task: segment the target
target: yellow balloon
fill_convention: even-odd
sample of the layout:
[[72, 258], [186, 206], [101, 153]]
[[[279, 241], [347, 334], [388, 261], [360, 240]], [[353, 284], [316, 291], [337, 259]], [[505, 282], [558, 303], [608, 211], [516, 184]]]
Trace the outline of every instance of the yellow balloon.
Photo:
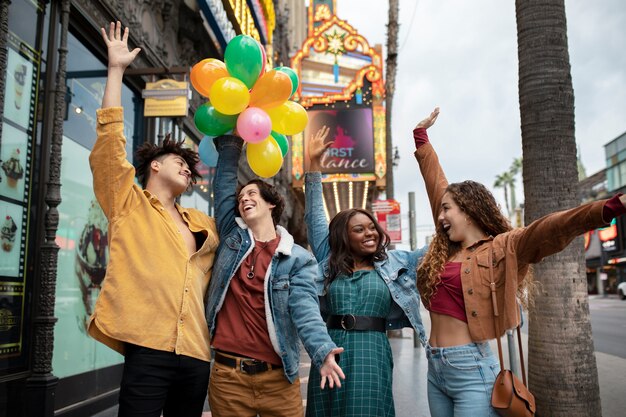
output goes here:
[[215, 81], [211, 87], [209, 96], [211, 103], [218, 112], [227, 115], [232, 115], [240, 113], [248, 106], [250, 99], [250, 94], [246, 85], [241, 81], [233, 77], [224, 77]]
[[285, 135], [293, 135], [302, 132], [305, 128], [308, 122], [308, 116], [306, 110], [299, 104], [292, 101], [286, 101], [286, 102], [276, 107], [267, 109], [266, 110], [272, 122], [272, 130]]
[[247, 160], [250, 167], [254, 173], [260, 177], [269, 178], [275, 175], [280, 171], [283, 161], [282, 153], [280, 147], [273, 138], [270, 136], [263, 141], [258, 143], [247, 143]]

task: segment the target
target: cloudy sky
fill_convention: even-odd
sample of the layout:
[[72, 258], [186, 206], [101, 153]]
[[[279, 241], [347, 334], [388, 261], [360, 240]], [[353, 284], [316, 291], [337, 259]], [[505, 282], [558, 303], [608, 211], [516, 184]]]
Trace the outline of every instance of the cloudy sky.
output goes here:
[[[399, 62], [393, 113], [393, 143], [400, 149], [401, 160], [395, 171], [396, 197], [402, 203], [404, 238], [408, 242], [407, 228], [408, 191], [416, 191], [418, 231], [432, 224], [425, 191], [413, 155], [412, 128], [437, 105], [442, 109], [436, 125], [428, 131], [449, 179], [453, 182], [469, 179], [479, 181], [492, 188], [495, 177], [509, 168], [513, 159], [522, 156], [517, 80], [518, 66], [514, 0], [400, 0]], [[601, 170], [605, 165], [603, 145], [626, 131], [626, 3], [622, 0], [566, 0], [569, 48], [575, 98], [576, 136], [582, 161], [588, 175]], [[373, 44], [386, 44], [387, 0], [337, 0], [337, 15], [352, 25]], [[494, 189], [495, 196], [504, 207], [503, 190]], [[518, 188], [518, 201], [524, 200], [520, 184]], [[423, 236], [419, 236], [418, 245], [424, 245]]]

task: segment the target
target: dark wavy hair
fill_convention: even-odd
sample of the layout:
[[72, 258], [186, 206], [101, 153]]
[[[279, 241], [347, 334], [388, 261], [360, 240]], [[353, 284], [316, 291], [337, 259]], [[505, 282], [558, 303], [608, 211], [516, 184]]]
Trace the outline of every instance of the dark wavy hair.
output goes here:
[[[497, 203], [491, 192], [482, 184], [469, 180], [464, 182], [449, 184], [446, 191], [463, 212], [470, 217], [477, 226], [488, 235], [493, 236], [512, 230], [510, 222], [501, 212]], [[430, 300], [436, 291], [436, 287], [440, 281], [440, 275], [449, 259], [461, 249], [460, 243], [451, 241], [441, 224], [437, 224], [435, 234], [424, 257], [417, 270], [418, 275], [417, 286], [425, 306], [430, 306]], [[528, 298], [527, 289], [533, 290], [532, 274], [528, 273], [519, 285], [518, 292], [522, 300]]]
[[[283, 197], [274, 186], [260, 179], [252, 179], [247, 183], [238, 187], [236, 195], [238, 196], [242, 189], [251, 184], [255, 184], [259, 187], [260, 194], [264, 201], [275, 206], [272, 210], [272, 217], [274, 225], [275, 226], [279, 224], [285, 206], [285, 202]], [[237, 216], [240, 216], [238, 203], [235, 208]]]
[[386, 251], [390, 241], [389, 235], [385, 232], [371, 213], [365, 210], [359, 209], [348, 209], [337, 213], [330, 223], [329, 228], [329, 245], [330, 249], [329, 268], [329, 274], [324, 285], [328, 286], [340, 274], [352, 274], [354, 266], [354, 259], [351, 251], [348, 230], [348, 225], [351, 218], [358, 214], [364, 214], [372, 221], [379, 235], [379, 239], [376, 252], [371, 255], [370, 259], [371, 263], [387, 259], [387, 255]]
[[199, 157], [197, 153], [191, 149], [183, 147], [184, 141], [176, 141], [172, 139], [170, 134], [167, 134], [163, 141], [162, 145], [160, 146], [147, 142], [141, 145], [135, 152], [135, 164], [137, 177], [142, 187], [145, 188], [150, 176], [150, 163], [155, 160], [161, 161], [166, 155], [171, 154], [177, 155], [184, 159], [188, 166], [191, 173], [191, 183], [195, 184], [197, 180], [201, 176], [196, 167], [199, 161]]

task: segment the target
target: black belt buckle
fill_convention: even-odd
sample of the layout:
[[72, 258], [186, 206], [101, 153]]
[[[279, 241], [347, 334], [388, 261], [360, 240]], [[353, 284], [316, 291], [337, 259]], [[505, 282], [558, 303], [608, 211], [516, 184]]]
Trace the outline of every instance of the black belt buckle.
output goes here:
[[354, 315], [350, 314], [346, 314], [341, 317], [340, 326], [345, 330], [352, 330], [355, 328], [356, 324], [356, 319]]
[[269, 370], [269, 365], [265, 362], [253, 359], [245, 360], [241, 359], [240, 362], [240, 370], [242, 373], [251, 374], [251, 375], [255, 374]]

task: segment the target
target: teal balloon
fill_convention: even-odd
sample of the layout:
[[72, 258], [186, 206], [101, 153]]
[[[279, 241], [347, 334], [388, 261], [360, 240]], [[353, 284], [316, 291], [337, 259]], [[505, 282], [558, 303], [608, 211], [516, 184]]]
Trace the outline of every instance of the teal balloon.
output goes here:
[[284, 66], [283, 66], [275, 68], [275, 69], [284, 73], [288, 75], [291, 80], [292, 84], [292, 91], [291, 95], [293, 95], [296, 91], [298, 87], [299, 83], [299, 79], [297, 74], [292, 68]]
[[194, 121], [198, 130], [208, 136], [217, 136], [222, 135], [233, 129], [236, 124], [238, 115], [225, 115], [219, 112], [208, 102], [198, 108], [194, 116]]
[[285, 135], [283, 135], [277, 132], [271, 131], [271, 135], [275, 140], [279, 146], [283, 157], [284, 158], [287, 153], [289, 149], [289, 143]]
[[263, 66], [263, 54], [260, 44], [252, 37], [245, 35], [238, 35], [229, 42], [225, 50], [224, 59], [227, 69], [230, 75], [240, 80], [251, 90], [262, 72]]
[[218, 157], [218, 153], [215, 147], [213, 137], [209, 136], [205, 136], [201, 141], [198, 147], [198, 154], [202, 162], [206, 165], [210, 167], [214, 167], [217, 165]]

